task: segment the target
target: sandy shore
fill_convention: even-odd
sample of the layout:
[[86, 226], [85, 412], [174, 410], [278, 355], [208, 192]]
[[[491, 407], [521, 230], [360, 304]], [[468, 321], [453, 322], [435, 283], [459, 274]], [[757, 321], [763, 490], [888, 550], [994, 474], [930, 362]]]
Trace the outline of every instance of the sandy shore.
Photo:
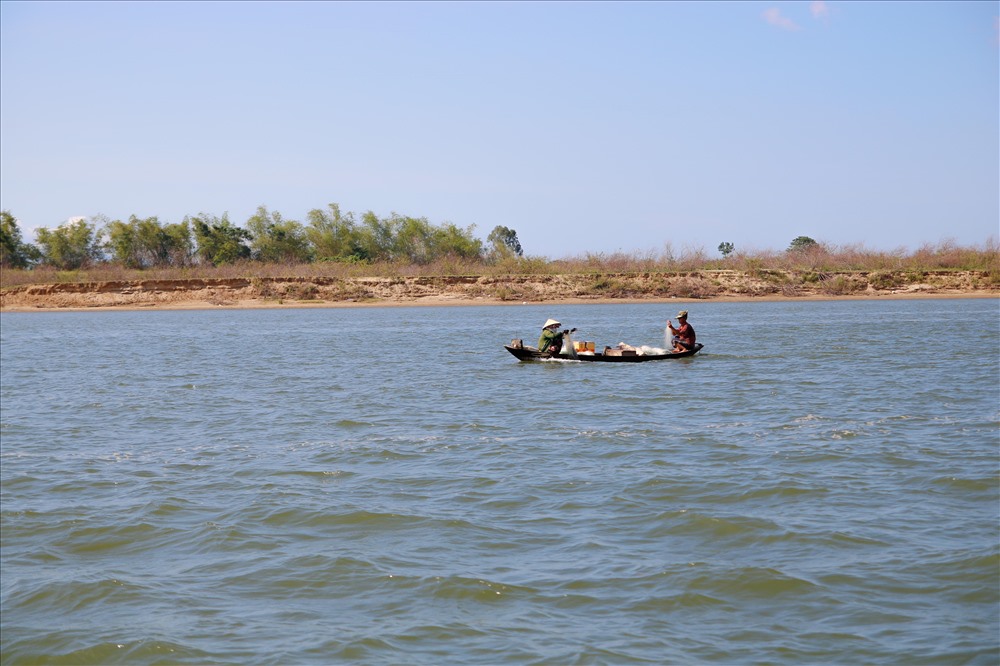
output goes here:
[[819, 280], [772, 272], [751, 275], [730, 271], [706, 271], [697, 273], [510, 276], [457, 276], [369, 278], [274, 278], [155, 280], [24, 285], [6, 288], [0, 292], [0, 312], [144, 310], [246, 309], [516, 305], [556, 305], [611, 303], [667, 303], [942, 298], [999, 298], [1000, 288], [986, 272], [937, 271], [918, 274], [857, 273], [836, 275]]
[[513, 303], [505, 301], [488, 302], [483, 300], [439, 299], [430, 298], [417, 301], [347, 302], [338, 303], [328, 302], [299, 302], [278, 304], [251, 300], [234, 302], [223, 305], [214, 305], [199, 301], [180, 302], [162, 305], [63, 307], [56, 308], [44, 307], [10, 307], [0, 308], [0, 312], [47, 312], [126, 311], [160, 310], [167, 311], [282, 309], [325, 309], [348, 308], [503, 306], [548, 305], [556, 307], [565, 305], [647, 303], [677, 304], [715, 302], [745, 302], [889, 300], [973, 298], [989, 298], [1000, 299], [1000, 295], [977, 294], [924, 294], [912, 295], [902, 294], [887, 296], [821, 296], [797, 298], [785, 297], [732, 297], [708, 299], [564, 299], [533, 303], [529, 302]]
[[732, 296], [707, 299], [679, 298], [628, 298], [616, 299], [594, 298], [569, 298], [532, 302], [527, 301], [517, 302], [482, 299], [426, 298], [415, 300], [346, 301], [342, 302], [310, 301], [287, 301], [280, 303], [271, 300], [249, 299], [216, 304], [200, 300], [184, 300], [161, 303], [118, 305], [90, 305], [68, 306], [26, 305], [1, 307], [0, 312], [53, 312], [171, 310], [225, 310], [280, 309], [378, 308], [391, 307], [449, 307], [549, 305], [553, 306], [591, 304], [659, 303], [668, 304], [719, 302], [841, 301], [872, 300], [953, 299], [957, 298], [1000, 299], [1000, 293], [909, 293], [839, 296], [812, 296], [796, 297], [774, 296]]

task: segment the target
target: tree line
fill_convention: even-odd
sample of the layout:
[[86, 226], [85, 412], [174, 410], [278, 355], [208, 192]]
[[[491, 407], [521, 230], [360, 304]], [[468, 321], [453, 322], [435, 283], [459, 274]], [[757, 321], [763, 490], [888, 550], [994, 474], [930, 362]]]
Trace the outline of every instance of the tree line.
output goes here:
[[337, 203], [308, 212], [306, 223], [286, 219], [278, 212], [261, 205], [242, 227], [230, 222], [228, 214], [187, 216], [179, 223], [163, 223], [155, 216], [141, 219], [133, 214], [127, 221], [110, 220], [102, 216], [75, 219], [55, 228], [38, 228], [34, 244], [24, 240], [16, 217], [9, 211], [0, 212], [0, 267], [26, 269], [46, 265], [62, 270], [73, 270], [107, 262], [134, 269], [230, 264], [242, 261], [297, 264], [321, 261], [370, 263], [401, 262], [422, 265], [450, 257], [488, 262], [524, 255], [515, 230], [497, 225], [484, 242], [473, 235], [475, 224], [462, 228], [450, 223], [435, 225], [426, 219], [393, 214], [381, 218], [369, 210], [357, 220], [353, 212], [342, 213]]

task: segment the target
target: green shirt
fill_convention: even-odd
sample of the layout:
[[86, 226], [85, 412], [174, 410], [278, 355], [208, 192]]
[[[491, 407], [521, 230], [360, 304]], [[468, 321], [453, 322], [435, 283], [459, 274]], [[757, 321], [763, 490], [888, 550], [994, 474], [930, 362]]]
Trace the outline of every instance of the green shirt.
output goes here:
[[561, 344], [563, 335], [562, 333], [549, 329], [544, 329], [538, 342], [538, 347], [539, 351], [544, 352], [548, 351], [550, 346], [557, 342]]

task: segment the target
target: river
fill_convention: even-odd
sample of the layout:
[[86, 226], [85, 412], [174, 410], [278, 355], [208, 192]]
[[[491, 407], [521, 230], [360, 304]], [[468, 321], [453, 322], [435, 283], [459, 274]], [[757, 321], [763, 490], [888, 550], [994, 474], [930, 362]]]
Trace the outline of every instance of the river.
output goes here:
[[679, 308], [660, 304], [187, 311], [7, 313], [0, 315], [0, 625], [3, 664], [998, 664], [1000, 655], [1000, 299], [684, 303], [705, 350], [693, 358], [640, 364], [520, 363], [501, 347], [515, 337], [532, 345], [549, 316], [578, 329], [575, 339], [663, 347], [665, 323]]

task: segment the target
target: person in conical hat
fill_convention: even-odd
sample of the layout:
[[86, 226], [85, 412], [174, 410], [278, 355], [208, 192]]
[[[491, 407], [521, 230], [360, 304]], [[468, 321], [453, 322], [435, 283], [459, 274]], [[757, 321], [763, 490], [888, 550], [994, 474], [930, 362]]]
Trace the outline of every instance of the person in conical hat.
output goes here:
[[694, 348], [696, 340], [696, 335], [694, 329], [687, 321], [688, 312], [684, 309], [677, 313], [678, 325], [676, 329], [670, 320], [667, 321], [667, 328], [674, 334], [672, 340], [674, 345], [673, 352], [678, 353], [688, 351]]
[[542, 352], [548, 352], [554, 354], [558, 354], [562, 348], [564, 332], [557, 331], [561, 324], [559, 321], [549, 318], [542, 327], [542, 332], [538, 342], [538, 349]]

